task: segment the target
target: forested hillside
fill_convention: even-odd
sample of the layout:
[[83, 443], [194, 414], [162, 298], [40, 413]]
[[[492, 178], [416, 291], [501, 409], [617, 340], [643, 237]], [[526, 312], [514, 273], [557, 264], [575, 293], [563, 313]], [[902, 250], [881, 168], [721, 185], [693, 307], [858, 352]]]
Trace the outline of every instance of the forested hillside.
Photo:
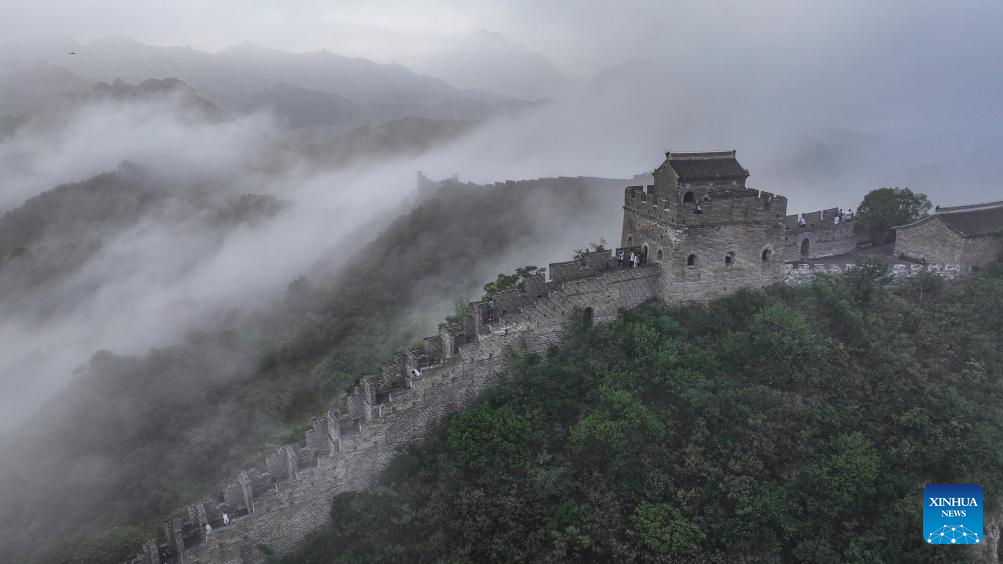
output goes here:
[[268, 449], [302, 436], [303, 427], [332, 404], [361, 376], [414, 339], [432, 331], [455, 297], [472, 294], [491, 273], [535, 245], [536, 255], [554, 256], [556, 245], [570, 253], [571, 224], [593, 232], [599, 224], [615, 222], [620, 181], [583, 180], [561, 184], [504, 186], [490, 189], [453, 184], [375, 233], [358, 234], [373, 240], [359, 249], [352, 240], [317, 242], [352, 256], [336, 275], [296, 278], [280, 301], [251, 313], [239, 313], [177, 345], [156, 349], [143, 356], [122, 356], [106, 351], [96, 354], [71, 383], [10, 440], [0, 471], [0, 547], [17, 561], [114, 562], [132, 555], [141, 540], [158, 534], [159, 520], [186, 504], [213, 493], [240, 470], [260, 463]]
[[615, 323], [590, 329], [578, 328], [565, 349], [513, 363], [510, 382], [489, 393], [474, 409], [456, 415], [432, 438], [399, 456], [373, 491], [341, 494], [333, 502], [330, 526], [287, 562], [624, 562], [954, 562], [984, 556], [976, 547], [932, 547], [922, 542], [922, 491], [930, 483], [977, 483], [985, 490], [986, 521], [1000, 512], [1000, 468], [1003, 464], [1003, 268], [998, 266], [974, 278], [948, 283], [925, 277], [888, 290], [881, 265], [867, 264], [845, 277], [819, 276], [809, 288], [780, 287], [762, 293], [742, 292], [706, 305], [672, 306], [647, 305], [623, 313]]

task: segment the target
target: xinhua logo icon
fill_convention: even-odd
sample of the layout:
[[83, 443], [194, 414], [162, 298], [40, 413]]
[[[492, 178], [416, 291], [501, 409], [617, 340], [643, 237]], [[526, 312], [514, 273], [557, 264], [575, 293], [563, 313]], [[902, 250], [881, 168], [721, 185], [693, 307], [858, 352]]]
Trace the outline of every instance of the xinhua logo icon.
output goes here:
[[983, 491], [980, 486], [972, 484], [931, 484], [924, 489], [923, 533], [925, 542], [929, 544], [981, 544], [983, 536]]

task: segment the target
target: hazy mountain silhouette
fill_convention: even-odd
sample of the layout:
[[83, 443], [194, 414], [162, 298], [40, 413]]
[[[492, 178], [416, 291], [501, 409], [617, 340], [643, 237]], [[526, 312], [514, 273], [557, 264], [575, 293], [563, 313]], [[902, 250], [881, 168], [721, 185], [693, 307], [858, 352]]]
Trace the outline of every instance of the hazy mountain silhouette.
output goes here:
[[152, 77], [176, 76], [201, 92], [209, 92], [238, 104], [250, 93], [285, 83], [307, 89], [322, 90], [346, 97], [358, 103], [410, 103], [431, 104], [464, 98], [493, 103], [506, 97], [498, 94], [458, 89], [441, 79], [415, 73], [401, 65], [376, 63], [365, 59], [339, 56], [324, 50], [300, 54], [262, 48], [245, 42], [215, 54], [186, 47], [151, 46], [123, 37], [106, 37], [72, 48], [79, 54], [68, 58], [60, 51], [51, 50], [51, 54], [19, 46], [8, 47], [31, 54], [20, 58], [15, 54], [8, 54], [0, 58], [10, 68], [24, 67], [37, 61], [58, 62], [86, 79], [108, 81], [118, 78], [134, 81]]
[[226, 112], [204, 98], [184, 82], [175, 78], [148, 79], [136, 84], [130, 84], [120, 79], [116, 79], [110, 83], [101, 82], [94, 87], [91, 97], [98, 100], [135, 101], [164, 96], [176, 97], [180, 103], [180, 107], [188, 111], [190, 118], [202, 119], [212, 121], [222, 121], [229, 117]]
[[330, 126], [340, 128], [350, 128], [362, 125], [367, 121], [366, 111], [352, 100], [329, 92], [302, 88], [283, 82], [272, 87], [256, 91], [249, 96], [249, 107], [256, 109], [264, 108], [273, 112], [293, 127]]
[[542, 54], [512, 42], [499, 33], [481, 30], [413, 64], [417, 68], [444, 79], [457, 86], [503, 93], [511, 96], [530, 99], [553, 97], [563, 94], [569, 85], [568, 80], [553, 62]]

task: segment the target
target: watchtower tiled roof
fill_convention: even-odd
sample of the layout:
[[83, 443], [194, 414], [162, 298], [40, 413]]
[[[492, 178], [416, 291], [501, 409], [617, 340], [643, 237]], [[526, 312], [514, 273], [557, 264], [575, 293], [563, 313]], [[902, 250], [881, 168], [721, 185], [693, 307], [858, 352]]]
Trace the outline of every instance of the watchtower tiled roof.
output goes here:
[[749, 172], [740, 165], [735, 156], [735, 151], [723, 151], [719, 152], [683, 153], [666, 153], [667, 163], [678, 176], [680, 182], [691, 182], [725, 180], [743, 180], [749, 176]]
[[1003, 233], [1003, 201], [993, 203], [968, 206], [962, 206], [951, 208], [940, 208], [936, 216], [953, 229], [968, 237], [974, 237], [988, 235], [996, 233]]

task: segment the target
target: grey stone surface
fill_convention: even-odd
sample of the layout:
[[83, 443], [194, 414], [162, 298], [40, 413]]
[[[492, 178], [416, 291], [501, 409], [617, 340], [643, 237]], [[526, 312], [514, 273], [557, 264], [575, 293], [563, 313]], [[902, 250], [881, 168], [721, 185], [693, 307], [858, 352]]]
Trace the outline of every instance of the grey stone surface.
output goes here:
[[[622, 246], [646, 249], [648, 261], [660, 264], [663, 270], [658, 283], [658, 298], [666, 302], [704, 301], [744, 288], [756, 288], [783, 282], [783, 266], [784, 238], [787, 201], [784, 197], [746, 187], [744, 176], [737, 174], [723, 175], [722, 179], [709, 178], [700, 182], [687, 182], [677, 172], [680, 153], [669, 153], [665, 162], [654, 172], [654, 185], [646, 187], [630, 186], [625, 189]], [[684, 154], [687, 167], [699, 160], [701, 170], [744, 171], [737, 163], [734, 152]]]
[[1003, 256], [1003, 224], [997, 226], [995, 232], [990, 228], [983, 226], [983, 232], [972, 234], [959, 231], [955, 226], [958, 222], [947, 222], [944, 218], [964, 215], [960, 212], [951, 214], [936, 214], [912, 224], [896, 228], [895, 255], [923, 261], [927, 263], [947, 263], [959, 265], [963, 272], [968, 273], [998, 260]]
[[[840, 264], [836, 263], [796, 264], [785, 264], [784, 280], [785, 284], [803, 284], [811, 282], [816, 274], [841, 274], [856, 268], [856, 263]], [[894, 282], [918, 276], [924, 272], [947, 279], [956, 279], [961, 273], [961, 267], [956, 264], [904, 264], [898, 263], [890, 265], [890, 273]]]
[[785, 262], [797, 262], [826, 257], [842, 255], [854, 252], [862, 244], [866, 241], [866, 237], [857, 235], [854, 230], [855, 220], [850, 220], [837, 224], [832, 221], [839, 209], [829, 209], [800, 214], [805, 221], [805, 225], [801, 226], [798, 221], [799, 215], [790, 215], [786, 216], [784, 223], [785, 231], [784, 258]]

